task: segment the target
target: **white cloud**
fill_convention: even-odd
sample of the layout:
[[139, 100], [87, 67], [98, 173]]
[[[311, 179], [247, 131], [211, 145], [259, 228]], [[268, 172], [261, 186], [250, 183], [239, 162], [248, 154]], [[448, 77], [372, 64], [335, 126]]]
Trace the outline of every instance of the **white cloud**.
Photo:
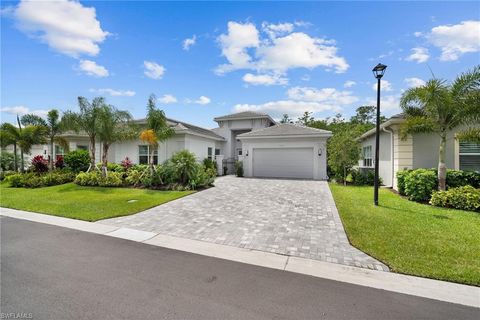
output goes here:
[[248, 23], [243, 24], [231, 21], [228, 24], [228, 33], [220, 35], [218, 39], [222, 49], [222, 55], [228, 60], [229, 64], [221, 65], [217, 67], [216, 72], [218, 74], [222, 74], [234, 70], [254, 67], [251, 63], [251, 58], [247, 51], [248, 48], [258, 47], [260, 43], [258, 31], [254, 24]]
[[339, 91], [334, 88], [323, 88], [319, 89], [310, 87], [292, 87], [287, 92], [288, 97], [293, 100], [311, 101], [318, 102], [322, 102], [333, 105], [348, 105], [358, 101], [357, 97], [352, 95], [352, 92], [348, 91]]
[[428, 60], [430, 57], [429, 52], [427, 48], [419, 47], [414, 47], [416, 48], [412, 48], [411, 51], [412, 53], [404, 60], [411, 61], [415, 61], [418, 63], [422, 63], [428, 61]]
[[161, 97], [157, 100], [164, 104], [168, 104], [177, 103], [178, 101], [176, 97], [170, 94], [166, 94]]
[[345, 82], [343, 86], [346, 88], [348, 88], [352, 87], [356, 85], [356, 82], [351, 80], [349, 80]]
[[421, 79], [414, 77], [410, 77], [412, 78], [407, 78], [404, 80], [407, 85], [409, 88], [422, 86], [425, 85], [425, 81]]
[[105, 77], [109, 76], [109, 72], [106, 68], [102, 66], [97, 64], [96, 62], [89, 60], [81, 60], [78, 66], [79, 70], [80, 70], [88, 75], [96, 77]]
[[[381, 90], [384, 91], [388, 92], [393, 91], [393, 88], [391, 84], [388, 80], [382, 80], [381, 83]], [[374, 83], [372, 86], [372, 90], [377, 91], [377, 83]]]
[[[241, 69], [255, 70], [261, 73], [273, 72], [277, 74], [283, 74], [292, 68], [303, 68], [312, 69], [321, 66], [337, 72], [345, 72], [349, 66], [345, 59], [337, 55], [338, 49], [335, 45], [335, 41], [312, 37], [302, 32], [290, 32], [294, 29], [287, 24], [275, 25], [263, 25], [270, 33], [275, 32], [275, 36], [260, 39], [259, 31], [253, 23], [239, 23], [230, 21], [228, 25], [228, 32], [219, 36], [218, 40], [222, 49], [222, 54], [229, 63], [217, 66], [216, 73], [220, 74]], [[279, 36], [282, 32], [286, 35]]]
[[144, 61], [144, 66], [145, 70], [144, 73], [147, 77], [158, 80], [158, 79], [162, 79], [163, 76], [166, 70], [165, 67], [155, 62], [151, 61]]
[[127, 90], [117, 90], [109, 88], [103, 88], [99, 89], [92, 89], [88, 90], [91, 92], [95, 92], [101, 94], [108, 94], [112, 96], [124, 96], [131, 97], [135, 95], [136, 93], [135, 91]]
[[102, 30], [100, 23], [97, 19], [95, 8], [91, 7], [85, 7], [78, 1], [59, 0], [57, 1], [21, 1], [14, 11], [14, 15], [18, 28], [29, 35], [39, 39], [54, 50], [67, 55], [78, 58], [81, 55], [85, 54], [93, 56], [97, 55], [100, 51], [99, 44], [103, 42], [110, 33]]
[[[389, 115], [391, 115], [395, 113], [401, 112], [400, 103], [400, 95], [387, 95], [381, 97], [381, 102], [380, 106], [382, 114]], [[376, 105], [377, 102], [376, 99], [369, 99], [366, 101], [366, 105]]]
[[42, 109], [36, 110], [31, 110], [27, 107], [23, 106], [14, 106], [12, 107], [4, 107], [0, 108], [0, 112], [3, 112], [15, 115], [17, 115], [21, 116], [27, 114], [34, 114], [43, 117], [47, 116], [48, 110], [40, 110]]
[[284, 85], [288, 84], [288, 79], [280, 75], [272, 74], [274, 75], [263, 74], [259, 74], [255, 75], [250, 73], [248, 73], [243, 76], [243, 81], [251, 85], [263, 85], [267, 86], [276, 85]]
[[422, 32], [414, 32], [414, 36], [416, 37], [420, 37], [424, 35], [423, 34]]
[[193, 102], [197, 104], [204, 105], [209, 104], [211, 101], [211, 99], [205, 96], [200, 96], [199, 99], [198, 99]]
[[316, 113], [326, 111], [333, 111], [338, 112], [342, 109], [335, 105], [331, 104], [308, 101], [281, 100], [279, 101], [273, 101], [261, 104], [238, 104], [234, 106], [234, 112], [250, 111], [265, 112], [269, 113], [273, 116], [280, 116], [285, 113], [287, 113], [292, 116], [298, 116], [302, 114], [306, 111]]
[[264, 22], [262, 24], [262, 30], [271, 38], [275, 38], [281, 35], [284, 35], [293, 32], [294, 28], [294, 24], [290, 23], [268, 24], [270, 23]]
[[183, 41], [183, 50], [189, 51], [187, 50], [189, 50], [191, 46], [195, 45], [196, 41], [196, 35], [193, 35], [192, 38], [188, 38]]
[[439, 60], [446, 61], [452, 61], [456, 60], [465, 53], [480, 52], [480, 20], [471, 20], [469, 21], [464, 21], [455, 25], [442, 25], [432, 28], [430, 33], [425, 36], [431, 44], [441, 49], [442, 53]]

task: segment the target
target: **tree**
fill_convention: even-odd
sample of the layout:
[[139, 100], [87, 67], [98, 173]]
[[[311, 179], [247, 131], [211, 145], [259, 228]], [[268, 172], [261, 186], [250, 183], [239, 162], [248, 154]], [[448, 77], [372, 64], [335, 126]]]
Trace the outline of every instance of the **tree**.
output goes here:
[[158, 143], [166, 140], [175, 134], [174, 129], [170, 128], [168, 124], [167, 119], [163, 111], [156, 108], [156, 98], [153, 94], [148, 98], [147, 111], [147, 126], [146, 130], [142, 131], [140, 138], [147, 135], [154, 135], [148, 138], [150, 149], [149, 162], [150, 172], [153, 176], [154, 169], [153, 156], [155, 150], [158, 150]]
[[346, 178], [353, 166], [357, 165], [360, 157], [360, 145], [356, 138], [356, 131], [341, 131], [343, 132], [338, 132], [331, 137], [328, 143], [328, 164], [338, 180], [343, 181], [346, 185]]
[[48, 160], [49, 169], [53, 171], [54, 161], [54, 145], [55, 143], [59, 145], [63, 148], [68, 151], [68, 141], [64, 138], [59, 135], [66, 131], [65, 124], [60, 118], [58, 110], [53, 109], [48, 112], [46, 120], [36, 115], [32, 114], [28, 114], [23, 116], [21, 121], [23, 125], [33, 125], [42, 126], [45, 128], [50, 150], [50, 156]]
[[314, 113], [306, 111], [305, 111], [303, 115], [300, 117], [298, 117], [298, 123], [299, 123], [305, 126], [308, 126], [315, 120], [313, 116], [311, 115]]
[[88, 135], [90, 143], [89, 149], [90, 155], [90, 165], [87, 172], [97, 167], [95, 165], [96, 139], [99, 131], [100, 115], [101, 109], [105, 104], [105, 99], [102, 97], [97, 97], [93, 99], [91, 103], [85, 97], [78, 97], [78, 101], [80, 112], [67, 111], [63, 117], [67, 128], [71, 129], [77, 132], [82, 131]]
[[2, 149], [8, 146], [9, 145], [13, 145], [14, 163], [14, 170], [18, 172], [18, 155], [17, 150], [18, 142], [20, 138], [20, 133], [17, 127], [9, 123], [4, 123], [1, 125], [0, 132], [0, 139], [1, 147]]
[[137, 136], [136, 132], [133, 126], [130, 122], [132, 119], [131, 115], [126, 111], [120, 111], [113, 106], [104, 104], [105, 105], [100, 106], [98, 120], [98, 137], [102, 144], [102, 174], [105, 178], [107, 175], [108, 152], [111, 145], [116, 142], [132, 139]]
[[288, 114], [283, 114], [283, 116], [281, 120], [280, 119], [280, 123], [284, 124], [287, 123], [292, 123], [292, 119], [290, 118]]
[[[365, 105], [366, 106], [361, 106], [356, 109], [356, 114], [350, 118], [350, 122], [356, 124], [369, 124], [374, 125], [376, 122], [376, 108], [375, 106], [371, 106]], [[384, 116], [380, 116], [380, 122], [384, 122], [386, 119]]]
[[[401, 98], [400, 104], [406, 117], [406, 121], [402, 129], [402, 136], [405, 138], [408, 134], [415, 133], [434, 133], [438, 134], [440, 141], [438, 160], [438, 190], [446, 190], [446, 166], [445, 161], [447, 132], [461, 124], [473, 124], [480, 119], [480, 66], [476, 66], [472, 70], [461, 74], [450, 84], [443, 80], [434, 78], [430, 80], [424, 85], [419, 87], [411, 88], [404, 92]], [[471, 127], [467, 132], [463, 132], [459, 135], [476, 132]]]

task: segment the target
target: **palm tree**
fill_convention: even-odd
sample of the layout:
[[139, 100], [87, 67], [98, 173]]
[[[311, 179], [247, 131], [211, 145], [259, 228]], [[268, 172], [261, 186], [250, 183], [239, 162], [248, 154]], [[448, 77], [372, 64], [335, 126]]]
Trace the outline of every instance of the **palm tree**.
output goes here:
[[150, 139], [155, 142], [150, 143], [150, 152], [149, 161], [150, 173], [153, 174], [154, 170], [153, 156], [155, 150], [158, 150], [158, 143], [166, 140], [175, 134], [175, 131], [168, 124], [167, 119], [163, 111], [156, 108], [156, 98], [153, 94], [148, 98], [147, 111], [147, 130], [143, 131], [141, 136], [144, 136], [147, 131], [153, 132], [155, 139]]
[[2, 149], [10, 145], [13, 145], [14, 161], [14, 170], [18, 172], [18, 160], [17, 147], [19, 139], [20, 133], [19, 134], [19, 129], [10, 123], [3, 123], [0, 128], [0, 141], [1, 147]]
[[107, 166], [108, 152], [110, 147], [114, 142], [134, 139], [137, 135], [135, 128], [130, 122], [132, 119], [131, 115], [126, 111], [121, 111], [110, 105], [104, 105], [100, 107], [98, 122], [99, 122], [98, 131], [98, 137], [102, 144], [102, 174], [105, 178], [107, 174]]
[[[447, 132], [460, 125], [474, 125], [480, 118], [480, 66], [476, 66], [471, 70], [458, 76], [450, 85], [445, 80], [437, 79], [431, 79], [425, 85], [409, 89], [405, 91], [401, 98], [400, 104], [406, 117], [406, 122], [402, 129], [403, 137], [410, 133], [435, 133], [439, 135], [440, 142], [438, 168], [438, 190], [446, 190], [446, 167], [445, 160]], [[471, 140], [478, 139], [479, 130], [472, 127], [465, 131], [460, 133], [459, 136]]]
[[64, 120], [60, 119], [58, 110], [53, 109], [48, 112], [47, 117], [47, 121], [37, 115], [31, 114], [24, 115], [21, 120], [23, 125], [36, 125], [45, 127], [47, 139], [49, 143], [50, 152], [49, 163], [49, 169], [53, 171], [54, 145], [55, 143], [59, 145], [66, 150], [68, 150], [68, 144], [67, 140], [59, 135], [66, 131]]
[[105, 104], [105, 99], [101, 97], [94, 98], [91, 103], [85, 97], [78, 97], [78, 101], [80, 112], [67, 111], [63, 117], [67, 128], [71, 129], [77, 132], [82, 131], [88, 135], [90, 143], [89, 149], [90, 155], [90, 165], [87, 172], [95, 168], [95, 155], [96, 149], [95, 145], [97, 136], [99, 131], [99, 118], [101, 109]]

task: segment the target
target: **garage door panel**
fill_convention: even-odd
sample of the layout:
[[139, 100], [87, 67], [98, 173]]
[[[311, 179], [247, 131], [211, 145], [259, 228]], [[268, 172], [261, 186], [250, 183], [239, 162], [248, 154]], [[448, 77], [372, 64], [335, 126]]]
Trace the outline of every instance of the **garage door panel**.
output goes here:
[[313, 178], [313, 148], [255, 148], [253, 151], [253, 176], [260, 177], [296, 178], [311, 179]]

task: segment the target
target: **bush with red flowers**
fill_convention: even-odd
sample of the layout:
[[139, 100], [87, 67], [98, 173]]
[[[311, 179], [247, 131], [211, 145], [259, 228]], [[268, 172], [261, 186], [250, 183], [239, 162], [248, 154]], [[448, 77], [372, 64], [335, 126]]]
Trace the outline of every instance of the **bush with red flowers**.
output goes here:
[[132, 161], [127, 157], [125, 157], [125, 159], [121, 161], [121, 165], [124, 169], [125, 172], [129, 170], [127, 169], [130, 169], [133, 165]]
[[41, 156], [42, 155], [37, 155], [31, 160], [31, 164], [33, 168], [34, 171], [39, 173], [48, 171], [48, 161]]
[[63, 169], [65, 167], [64, 158], [63, 156], [58, 156], [54, 164], [55, 166], [55, 168], [59, 169]]

